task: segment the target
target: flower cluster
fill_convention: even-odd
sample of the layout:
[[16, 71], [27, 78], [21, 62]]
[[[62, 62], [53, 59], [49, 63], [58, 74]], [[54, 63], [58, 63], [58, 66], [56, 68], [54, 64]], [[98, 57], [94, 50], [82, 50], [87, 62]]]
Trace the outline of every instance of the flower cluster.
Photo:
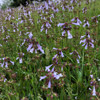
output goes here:
[[66, 22], [67, 23], [60, 23], [56, 26], [60, 27], [58, 26], [62, 27], [60, 26], [64, 27], [62, 28], [63, 32], [62, 31], [62, 36], [65, 36], [66, 31], [68, 35], [68, 39], [72, 39], [73, 37], [70, 32], [71, 28], [71, 25]]
[[[33, 53], [34, 50], [35, 52], [36, 54], [38, 50], [39, 51], [43, 54], [44, 54], [44, 49], [43, 51], [42, 46], [34, 39], [30, 38], [25, 40], [29, 43], [28, 45], [27, 52]], [[32, 35], [30, 36], [29, 34], [29, 37], [32, 37]]]
[[[94, 41], [94, 40], [90, 38], [90, 34], [87, 32], [86, 31], [86, 35], [80, 37], [82, 38], [79, 38], [83, 40], [80, 41], [80, 45], [82, 43], [84, 44], [81, 46], [85, 46], [85, 50], [86, 49], [89, 47], [95, 48], [94, 47], [94, 43], [93, 45]], [[86, 39], [83, 39], [84, 38]]]
[[77, 63], [81, 63], [79, 61], [81, 57], [80, 56], [76, 50], [71, 53], [70, 54], [71, 56], [72, 54], [75, 59], [76, 59]]
[[0, 63], [1, 67], [3, 67], [8, 68], [9, 64], [15, 65], [14, 64], [14, 62], [9, 59], [11, 58], [7, 57], [3, 57], [5, 58], [0, 59], [1, 61], [0, 62], [4, 61], [2, 62], [4, 63]]
[[95, 81], [92, 74], [91, 76], [90, 74], [91, 79], [92, 79], [90, 84], [91, 84], [92, 87], [93, 85], [92, 95], [95, 96], [96, 96], [96, 92], [95, 85], [96, 85]]
[[64, 77], [63, 76], [61, 73], [59, 74], [55, 71], [54, 70], [55, 67], [54, 67], [50, 70], [51, 65], [52, 66], [52, 64], [48, 66], [46, 66], [46, 71], [48, 72], [45, 76], [41, 76], [40, 79], [40, 81], [46, 78], [47, 78], [48, 84], [48, 88], [51, 88], [52, 87], [51, 83], [53, 83], [50, 81], [54, 81], [56, 79], [57, 81], [60, 77]]
[[44, 22], [42, 26], [41, 27], [41, 33], [45, 28], [45, 30], [46, 35], [48, 30], [51, 26], [51, 24], [49, 22]]
[[19, 58], [19, 63], [23, 63], [22, 58], [24, 55], [24, 53], [18, 53], [19, 55], [20, 56], [15, 59], [18, 60]]

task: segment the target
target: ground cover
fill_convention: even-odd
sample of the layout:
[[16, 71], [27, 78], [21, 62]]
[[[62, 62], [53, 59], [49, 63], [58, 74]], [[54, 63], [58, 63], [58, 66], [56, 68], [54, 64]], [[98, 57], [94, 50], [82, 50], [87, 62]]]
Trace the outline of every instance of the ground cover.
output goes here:
[[100, 98], [100, 39], [100, 4], [99, 0], [61, 0], [61, 2], [57, 1], [53, 1], [44, 2], [40, 4], [35, 3], [26, 7], [21, 6], [17, 8], [8, 8], [4, 10], [0, 10], [0, 100], [99, 100]]

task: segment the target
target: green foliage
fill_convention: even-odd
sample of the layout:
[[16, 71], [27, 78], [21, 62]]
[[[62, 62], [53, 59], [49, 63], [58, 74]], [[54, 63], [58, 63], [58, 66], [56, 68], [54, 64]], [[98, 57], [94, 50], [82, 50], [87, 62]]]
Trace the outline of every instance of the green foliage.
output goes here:
[[[0, 10], [0, 100], [76, 100], [91, 100], [89, 99], [95, 100], [95, 99], [99, 100], [100, 98], [100, 40], [100, 9], [99, 4], [100, 4], [99, 0], [93, 1], [88, 3], [87, 0], [82, 1], [83, 0], [77, 0], [77, 3], [70, 3], [70, 0], [66, 0], [60, 3], [58, 2], [49, 3], [49, 5], [42, 3], [38, 5], [29, 5], [25, 7], [22, 6], [17, 8], [8, 8], [4, 10]], [[85, 39], [88, 40], [88, 44], [93, 39], [94, 48], [92, 45], [88, 45], [87, 49], [79, 42]], [[77, 22], [70, 21], [74, 18], [78, 18], [83, 23], [79, 25], [73, 25]], [[89, 22], [90, 26], [83, 27], [84, 23], [84, 20], [86, 20]], [[93, 88], [95, 85], [96, 95], [97, 96], [93, 96]], [[68, 29], [73, 38], [68, 39]], [[53, 65], [48, 69], [53, 71], [47, 71], [46, 69], [49, 65]], [[59, 27], [58, 28], [58, 23], [66, 23]], [[15, 4], [19, 4], [20, 1], [15, 0]], [[63, 36], [62, 35], [62, 31], [67, 30]], [[30, 48], [31, 43], [34, 49], [32, 53], [32, 47]], [[43, 79], [41, 79], [41, 76], [47, 76]], [[87, 11], [83, 13], [83, 8]], [[81, 1], [81, 5], [79, 5], [79, 1]], [[49, 82], [51, 82], [51, 89], [50, 86]], [[71, 7], [69, 9], [65, 7]], [[71, 9], [72, 6], [75, 9]], [[84, 36], [89, 36], [85, 38]], [[81, 37], [83, 36], [83, 39]]]

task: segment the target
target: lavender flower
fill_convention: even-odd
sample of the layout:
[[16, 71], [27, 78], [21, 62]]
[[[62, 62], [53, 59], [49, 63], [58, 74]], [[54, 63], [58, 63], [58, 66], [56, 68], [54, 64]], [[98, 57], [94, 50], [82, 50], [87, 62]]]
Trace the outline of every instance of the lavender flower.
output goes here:
[[23, 63], [22, 58], [24, 55], [24, 53], [18, 53], [19, 55], [20, 56], [15, 59], [18, 60], [19, 58], [19, 63]]
[[34, 50], [36, 54], [38, 49], [42, 54], [44, 54], [44, 50], [42, 49], [42, 45], [41, 47], [39, 43], [38, 43], [34, 40], [33, 39], [34, 43], [35, 44], [31, 43], [30, 43], [27, 49], [28, 52], [33, 53]]
[[[72, 24], [77, 25], [81, 26], [79, 25], [83, 23], [79, 20], [80, 19], [76, 17], [71, 20], [72, 22]], [[76, 21], [76, 22], [75, 23], [75, 21]]]
[[63, 52], [59, 49], [55, 48], [52, 49], [57, 51], [57, 53], [53, 58], [53, 59], [57, 57], [58, 56], [64, 57], [64, 56]]
[[72, 39], [73, 37], [70, 32], [69, 30], [71, 29], [71, 25], [69, 25], [66, 23], [60, 23], [57, 25], [58, 27], [61, 26], [59, 27], [63, 26], [63, 30], [64, 30], [62, 33], [62, 37], [63, 35], [64, 37], [67, 30], [68, 38], [68, 39]]
[[3, 67], [6, 66], [4, 67], [8, 68], [9, 61], [13, 66], [14, 64], [14, 62], [9, 59], [11, 58], [6, 57], [1, 59], [3, 60], [3, 63], [0, 63], [2, 68]]
[[[41, 33], [45, 28], [45, 31], [46, 35], [48, 30], [51, 26], [51, 24], [50, 23], [46, 21], [46, 23], [45, 21], [41, 27], [41, 31], [40, 29]], [[52, 22], [52, 21], [51, 20], [51, 22]]]
[[89, 46], [93, 48], [94, 48], [94, 44], [92, 43], [95, 41], [90, 38], [90, 34], [89, 33], [85, 33], [87, 34], [83, 36], [82, 35], [80, 39], [83, 39], [85, 36], [85, 39], [80, 41], [80, 45], [82, 43], [84, 44], [81, 46], [85, 46], [85, 49], [89, 48], [87, 47]]
[[76, 50], [71, 53], [69, 54], [72, 55], [73, 53], [74, 58], [76, 58], [77, 63], [81, 63], [79, 61], [81, 57], [80, 56]]
[[83, 26], [84, 27], [88, 26], [89, 28], [90, 25], [88, 21], [86, 20], [83, 21], [85, 22]]
[[45, 71], [50, 71], [50, 67], [54, 64], [52, 64], [48, 66], [47, 65]]
[[63, 76], [60, 72], [60, 74], [56, 74], [58, 73], [54, 71], [54, 67], [50, 70], [49, 68], [54, 64], [52, 64], [46, 67], [46, 71], [49, 73], [44, 76], [41, 76], [40, 79], [40, 81], [46, 78], [48, 81], [48, 88], [51, 88], [51, 79], [57, 79], [57, 81], [60, 77], [64, 77]]

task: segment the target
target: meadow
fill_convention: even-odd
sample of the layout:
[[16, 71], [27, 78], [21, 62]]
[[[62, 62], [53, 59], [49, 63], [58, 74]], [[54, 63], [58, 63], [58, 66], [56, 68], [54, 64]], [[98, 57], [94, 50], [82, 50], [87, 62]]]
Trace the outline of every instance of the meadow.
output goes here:
[[0, 100], [100, 100], [100, 0], [64, 0], [48, 1], [48, 2], [44, 2], [40, 4], [35, 3], [30, 5], [26, 7], [21, 6], [16, 8], [8, 8], [4, 10], [0, 10]]

